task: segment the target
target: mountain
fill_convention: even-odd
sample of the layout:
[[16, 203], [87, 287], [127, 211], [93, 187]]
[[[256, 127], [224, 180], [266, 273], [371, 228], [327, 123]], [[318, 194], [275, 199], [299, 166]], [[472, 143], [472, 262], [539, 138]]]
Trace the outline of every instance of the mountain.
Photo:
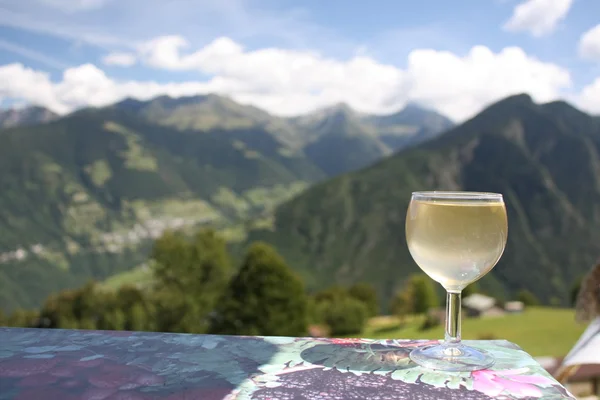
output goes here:
[[391, 149], [395, 151], [429, 140], [453, 127], [454, 123], [446, 117], [432, 110], [429, 110], [414, 104], [408, 104], [405, 108], [398, 112], [390, 115], [378, 116], [369, 116], [363, 117], [362, 122], [372, 128], [377, 134], [381, 141]]
[[[373, 122], [365, 123], [365, 117], [342, 105], [297, 118], [281, 118], [217, 95], [175, 98], [163, 96], [147, 101], [128, 99], [104, 108], [79, 110], [67, 116], [45, 123], [0, 130], [0, 303], [4, 308], [35, 307], [52, 291], [78, 286], [90, 278], [101, 279], [144, 263], [152, 240], [166, 228], [191, 229], [207, 224], [229, 229], [233, 237], [240, 233], [231, 226], [256, 217], [267, 223], [276, 205], [298, 194], [310, 185], [325, 179], [372, 164], [393, 151], [380, 138]], [[419, 123], [425, 119], [391, 117], [387, 125]], [[32, 115], [50, 115], [40, 109]]]
[[496, 268], [480, 282], [484, 290], [500, 296], [508, 296], [525, 287], [544, 301], [566, 304], [571, 283], [600, 255], [600, 122], [563, 101], [536, 105], [528, 95], [517, 95], [498, 102], [463, 124], [432, 140], [408, 149], [367, 168], [318, 184], [277, 208], [273, 230], [254, 230], [249, 240], [261, 239], [273, 243], [306, 280], [309, 288], [316, 289], [330, 285], [366, 281], [375, 285], [383, 300], [387, 301], [411, 273], [420, 272], [408, 252], [405, 240], [405, 215], [412, 192], [424, 190], [462, 190], [504, 193], [509, 219], [509, 237], [506, 251]]
[[382, 116], [361, 116], [345, 104], [340, 104], [298, 117], [284, 118], [274, 116], [253, 106], [239, 104], [228, 98], [213, 94], [195, 96], [175, 98], [163, 96], [147, 101], [128, 99], [114, 105], [116, 109], [125, 110], [154, 123], [182, 130], [202, 131], [240, 129], [260, 129], [268, 132], [290, 151], [304, 154], [329, 177], [362, 168], [384, 157], [392, 152], [429, 139], [451, 127], [453, 122], [433, 111], [414, 105], [409, 105], [398, 113]]
[[359, 118], [348, 106], [341, 104], [305, 118], [296, 120], [296, 124], [301, 132], [305, 132], [304, 137], [314, 136], [314, 139], [306, 144], [304, 151], [307, 157], [329, 176], [333, 176], [364, 167], [391, 153], [386, 145], [380, 142], [375, 132], [362, 124]]
[[12, 109], [0, 110], [0, 128], [8, 128], [22, 126], [33, 125], [52, 121], [58, 118], [58, 115], [51, 111], [45, 108], [36, 106], [31, 106], [20, 109]]
[[285, 119], [273, 116], [262, 110], [252, 106], [239, 104], [228, 98], [213, 94], [174, 98], [167, 96], [161, 96], [149, 101], [141, 101], [133, 99], [127, 99], [115, 104], [114, 108], [129, 111], [152, 122], [182, 130], [207, 131], [218, 129], [222, 130], [261, 129], [270, 133], [286, 146], [295, 150], [299, 149], [302, 144], [302, 139], [295, 130]]
[[305, 140], [304, 153], [329, 176], [334, 176], [363, 168], [396, 151], [426, 141], [451, 128], [453, 124], [450, 120], [433, 111], [411, 104], [407, 105], [404, 109], [394, 114], [378, 116], [372, 115], [360, 115], [345, 104], [341, 103], [334, 106], [303, 116], [290, 119], [290, 124], [300, 132], [299, 136]]
[[322, 179], [326, 176], [305, 157], [281, 144], [271, 133], [259, 126], [231, 126], [226, 129], [217, 124], [203, 132], [151, 122], [122, 105], [103, 109], [85, 109], [50, 123], [0, 131], [0, 282], [0, 303], [5, 308], [36, 306], [52, 291], [81, 284], [91, 277], [100, 279], [143, 262], [150, 240], [167, 228], [191, 228], [208, 223], [218, 226], [267, 212], [277, 203], [297, 193], [312, 182]]

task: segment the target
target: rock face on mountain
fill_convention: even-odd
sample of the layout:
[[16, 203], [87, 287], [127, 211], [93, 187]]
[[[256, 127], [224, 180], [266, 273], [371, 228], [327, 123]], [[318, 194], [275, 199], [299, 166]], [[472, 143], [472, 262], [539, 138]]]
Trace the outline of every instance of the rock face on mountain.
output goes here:
[[315, 186], [278, 208], [273, 231], [254, 231], [249, 238], [271, 241], [307, 281], [310, 288], [318, 288], [333, 284], [366, 281], [374, 284], [385, 301], [410, 274], [419, 271], [409, 254], [405, 241], [405, 215], [412, 191], [425, 190], [458, 190], [498, 192], [504, 194], [509, 216], [509, 237], [506, 250], [499, 264], [481, 283], [484, 290], [502, 297], [525, 287], [545, 301], [566, 304], [571, 283], [600, 255], [600, 124], [598, 120], [563, 102], [536, 105], [528, 95], [516, 95], [492, 105], [470, 120], [435, 139], [401, 152], [365, 169], [338, 177]]
[[32, 106], [20, 109], [14, 109], [0, 110], [0, 128], [8, 128], [22, 126], [33, 125], [52, 121], [59, 117], [58, 115], [51, 111], [45, 108], [36, 106]]
[[365, 167], [394, 152], [430, 139], [450, 129], [453, 125], [450, 120], [433, 111], [410, 104], [402, 110], [394, 114], [381, 116], [369, 115], [360, 115], [344, 103], [308, 115], [288, 120], [300, 133], [300, 137], [305, 138], [306, 142], [304, 149], [306, 155], [330, 177]]
[[390, 150], [377, 136], [374, 130], [363, 124], [355, 113], [345, 105], [340, 105], [328, 110], [313, 121], [302, 126], [306, 133], [317, 136], [314, 140], [308, 143], [304, 149], [306, 155], [310, 159], [329, 176], [333, 176], [367, 166], [389, 154]]
[[363, 123], [367, 124], [376, 132], [379, 139], [393, 151], [397, 151], [407, 147], [412, 146], [431, 139], [453, 127], [454, 123], [447, 118], [433, 111], [421, 107], [414, 104], [408, 104], [405, 108], [398, 112], [390, 115], [378, 116], [368, 116], [362, 118]]

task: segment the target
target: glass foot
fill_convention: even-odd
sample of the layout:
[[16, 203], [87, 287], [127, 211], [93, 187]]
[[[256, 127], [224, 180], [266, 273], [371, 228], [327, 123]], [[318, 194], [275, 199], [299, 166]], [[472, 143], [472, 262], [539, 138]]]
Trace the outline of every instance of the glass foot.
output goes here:
[[410, 359], [420, 366], [431, 369], [447, 371], [455, 371], [459, 372], [466, 371], [473, 371], [490, 368], [494, 363], [495, 359], [488, 352], [460, 344], [442, 344], [438, 345], [416, 348], [409, 355]]

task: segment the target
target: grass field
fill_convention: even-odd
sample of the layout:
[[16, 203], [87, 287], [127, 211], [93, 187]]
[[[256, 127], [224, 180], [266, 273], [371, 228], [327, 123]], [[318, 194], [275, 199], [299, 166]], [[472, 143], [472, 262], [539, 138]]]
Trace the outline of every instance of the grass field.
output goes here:
[[110, 290], [115, 290], [122, 286], [126, 284], [135, 285], [145, 285], [151, 282], [152, 278], [152, 272], [148, 267], [144, 266], [139, 266], [131, 270], [113, 275], [101, 283], [100, 287]]
[[[532, 356], [564, 356], [571, 348], [579, 338], [587, 326], [576, 324], [574, 317], [574, 311], [570, 309], [562, 309], [543, 307], [531, 307], [520, 314], [516, 314], [485, 318], [464, 318], [462, 325], [462, 339], [505, 339], [519, 345]], [[397, 319], [392, 317], [378, 317], [371, 320], [368, 326], [362, 334], [357, 336], [376, 339], [391, 338], [432, 339], [443, 338], [443, 327], [439, 326], [425, 331], [418, 330], [423, 317], [414, 317], [406, 321], [403, 327], [400, 327]]]

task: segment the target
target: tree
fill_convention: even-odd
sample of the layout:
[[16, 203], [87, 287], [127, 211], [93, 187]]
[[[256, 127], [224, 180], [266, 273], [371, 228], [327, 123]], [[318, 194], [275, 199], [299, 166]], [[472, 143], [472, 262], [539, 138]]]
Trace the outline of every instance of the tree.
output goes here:
[[373, 317], [379, 315], [379, 305], [377, 293], [375, 289], [372, 285], [365, 283], [358, 283], [349, 288], [348, 292], [350, 296], [364, 303], [369, 317]]
[[412, 295], [412, 312], [415, 314], [422, 314], [427, 312], [431, 308], [437, 307], [439, 303], [436, 291], [432, 280], [427, 276], [423, 274], [413, 275], [410, 279], [408, 283], [409, 290]]
[[412, 275], [402, 288], [395, 294], [391, 302], [390, 307], [393, 314], [398, 316], [401, 323], [405, 317], [410, 314], [422, 314], [427, 312], [430, 308], [434, 308], [439, 304], [437, 294], [434, 286], [431, 280], [424, 274]]
[[[94, 282], [90, 282], [81, 288], [72, 290], [65, 290], [49, 296], [45, 302], [40, 312], [41, 324], [43, 328], [76, 329], [83, 328], [88, 329], [92, 329], [96, 327], [96, 321], [101, 319], [103, 313], [102, 309], [107, 303], [99, 299]], [[90, 321], [94, 321], [94, 326], [92, 327]], [[83, 324], [82, 320], [87, 320]]]
[[154, 265], [155, 284], [151, 297], [133, 285], [123, 286], [117, 292], [102, 290], [93, 281], [78, 290], [66, 290], [51, 296], [47, 299], [42, 310], [39, 326], [49, 328], [65, 328], [127, 330], [155, 330], [181, 332], [206, 332], [208, 315], [225, 288], [230, 274], [230, 262], [225, 243], [213, 230], [203, 230], [194, 236], [191, 240], [180, 234], [168, 232], [156, 241], [152, 253]]
[[9, 315], [5, 317], [6, 326], [15, 327], [21, 327], [28, 328], [37, 327], [39, 323], [39, 312], [32, 310], [17, 309]]
[[74, 290], [66, 290], [50, 296], [46, 301], [42, 309], [38, 326], [44, 328], [90, 329], [111, 330], [153, 330], [155, 317], [152, 305], [147, 299], [145, 294], [134, 286], [128, 285], [122, 287], [116, 292], [101, 289], [95, 283], [91, 282], [81, 288]]
[[479, 287], [476, 282], [475, 282], [468, 285], [462, 290], [461, 294], [463, 298], [464, 298], [476, 293], [479, 293], [480, 291]]
[[124, 320], [124, 329], [134, 331], [151, 331], [155, 330], [155, 312], [153, 303], [149, 300], [149, 296], [133, 285], [126, 285], [119, 288], [115, 297], [115, 308], [122, 311]]
[[327, 325], [330, 334], [336, 336], [361, 333], [369, 316], [376, 315], [378, 310], [377, 297], [374, 289], [369, 284], [356, 284], [349, 289], [336, 285], [330, 287], [314, 294], [311, 299], [313, 315], [311, 315], [312, 321], [320, 324]]
[[141, 304], [135, 304], [129, 311], [126, 317], [125, 326], [125, 330], [138, 331], [152, 331], [149, 315]]
[[401, 324], [406, 316], [412, 313], [413, 307], [413, 295], [411, 289], [405, 285], [405, 289], [397, 291], [394, 296], [391, 302], [390, 307], [392, 313], [398, 317]]
[[110, 311], [108, 315], [109, 315], [109, 319], [110, 325], [109, 329], [114, 330], [123, 330], [125, 329], [126, 319], [124, 314], [122, 310], [121, 310], [117, 308], [115, 309]]
[[580, 277], [576, 278], [571, 287], [570, 292], [570, 297], [569, 299], [572, 307], [576, 307], [577, 300], [581, 287], [582, 282], [583, 280], [583, 276], [578, 276]]
[[336, 336], [358, 334], [363, 330], [368, 317], [368, 310], [365, 303], [353, 297], [347, 296], [339, 298], [332, 302], [328, 301], [321, 302], [318, 307], [321, 320], [329, 327], [331, 335]]
[[540, 304], [539, 300], [537, 298], [534, 294], [529, 291], [525, 289], [523, 289], [518, 292], [517, 296], [517, 300], [521, 301], [525, 306], [535, 306]]
[[106, 295], [98, 290], [96, 283], [92, 281], [90, 281], [82, 287], [73, 291], [71, 307], [73, 316], [77, 321], [90, 320], [94, 322], [87, 322], [84, 329], [95, 329], [96, 322], [99, 318], [105, 308], [112, 306], [113, 302], [105, 299]]
[[344, 298], [348, 296], [348, 290], [344, 287], [338, 285], [334, 285], [329, 287], [314, 294], [313, 298], [316, 303], [319, 303], [327, 301], [335, 301]]
[[443, 319], [441, 319], [441, 316], [437, 313], [428, 312], [423, 322], [419, 328], [422, 331], [426, 330], [431, 329], [442, 324]]
[[155, 242], [152, 252], [152, 258], [155, 265], [153, 271], [156, 279], [155, 296], [156, 304], [157, 327], [160, 331], [198, 333], [205, 332], [208, 327], [207, 318], [219, 297], [223, 293], [230, 275], [231, 263], [225, 241], [211, 229], [199, 231], [190, 241], [180, 233], [167, 232]]
[[211, 332], [219, 334], [290, 336], [304, 335], [307, 331], [307, 299], [302, 281], [291, 271], [279, 254], [270, 246], [261, 242], [256, 242], [250, 246], [246, 254], [242, 265], [238, 273], [230, 282], [224, 295], [218, 303], [212, 318]]
[[[552, 296], [549, 300], [549, 302], [550, 306], [555, 307], [560, 307], [562, 306], [562, 302], [560, 298], [556, 296]], [[533, 305], [539, 305], [539, 300], [538, 303]]]
[[309, 325], [319, 324], [322, 323], [322, 322], [320, 318], [318, 306], [320, 304], [315, 300], [314, 296], [309, 296], [307, 299], [307, 321]]

